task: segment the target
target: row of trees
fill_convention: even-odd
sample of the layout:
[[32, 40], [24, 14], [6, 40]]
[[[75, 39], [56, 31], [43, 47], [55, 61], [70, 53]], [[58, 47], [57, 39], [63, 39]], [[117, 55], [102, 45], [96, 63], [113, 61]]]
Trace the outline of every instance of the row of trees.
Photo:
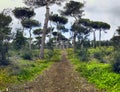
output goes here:
[[6, 62], [6, 55], [8, 51], [8, 43], [10, 39], [11, 28], [9, 26], [10, 22], [11, 24], [12, 18], [10, 16], [6, 16], [3, 11], [1, 14], [0, 12], [0, 64], [8, 64], [8, 62]]
[[117, 33], [117, 35], [113, 36], [113, 38], [111, 40], [114, 47], [114, 52], [115, 50], [114, 55], [114, 61], [112, 65], [114, 72], [119, 73], [120, 73], [120, 27], [118, 27], [116, 31]]
[[[95, 33], [98, 29], [99, 31], [99, 46], [101, 46], [101, 32], [104, 31], [105, 33], [105, 30], [110, 29], [110, 25], [104, 22], [98, 21], [90, 21], [92, 20], [82, 18], [84, 10], [83, 11], [84, 3], [73, 1], [67, 2], [63, 10], [60, 11], [60, 14], [50, 14], [50, 10], [49, 6], [52, 4], [58, 4], [60, 5], [63, 0], [24, 0], [24, 3], [29, 6], [30, 6], [30, 8], [22, 7], [16, 8], [12, 11], [14, 15], [21, 23], [23, 28], [17, 30], [16, 33], [15, 38], [14, 36], [13, 42], [15, 46], [15, 48], [19, 50], [20, 49], [24, 47], [28, 40], [29, 42], [29, 48], [30, 52], [32, 49], [31, 45], [33, 44], [32, 39], [32, 34], [36, 35], [37, 43], [40, 50], [39, 58], [43, 59], [44, 58], [44, 54], [45, 42], [47, 36], [49, 36], [49, 42], [47, 43], [55, 43], [50, 46], [52, 46], [55, 44], [56, 47], [62, 43], [60, 42], [69, 43], [70, 45], [71, 40], [74, 48], [74, 51], [76, 51], [76, 43], [79, 43], [80, 48], [83, 48], [84, 44], [88, 38], [88, 35], [89, 37], [90, 33], [93, 33], [94, 37], [94, 42], [93, 47], [95, 47], [96, 39]], [[6, 51], [2, 50], [5, 44], [7, 44], [10, 39], [8, 39], [9, 35], [11, 35], [11, 30], [9, 26], [9, 25], [12, 20], [10, 16], [6, 16], [5, 14], [1, 13], [0, 20], [0, 42], [1, 40], [0, 47], [0, 59], [4, 61], [6, 56], [7, 50]], [[38, 21], [33, 19], [33, 18], [35, 15], [34, 8], [40, 7], [44, 7], [42, 6], [46, 6], [46, 11], [44, 23], [43, 28], [41, 28], [41, 23]], [[71, 28], [66, 28], [65, 25], [66, 24], [70, 21], [69, 20], [67, 17], [72, 17], [74, 18], [74, 22], [71, 26]], [[71, 39], [67, 39], [67, 38], [62, 34], [66, 32], [72, 32]], [[29, 38], [24, 37], [24, 30], [28, 30], [29, 34]], [[54, 29], [51, 24], [49, 27], [49, 22], [56, 26]], [[55, 28], [57, 31], [54, 31]], [[8, 31], [3, 31], [6, 30]], [[33, 34], [32, 32], [33, 30]], [[7, 46], [9, 45], [5, 45]]]

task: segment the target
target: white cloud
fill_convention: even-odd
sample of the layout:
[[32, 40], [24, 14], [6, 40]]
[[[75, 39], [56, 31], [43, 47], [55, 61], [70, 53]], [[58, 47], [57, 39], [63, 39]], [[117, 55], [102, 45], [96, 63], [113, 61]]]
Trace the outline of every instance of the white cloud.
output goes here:
[[111, 38], [113, 35], [116, 29], [120, 24], [119, 22], [120, 18], [119, 16], [120, 14], [120, 1], [118, 0], [103, 0], [105, 1], [101, 0], [88, 0], [86, 1], [85, 14], [86, 14], [85, 17], [92, 19], [90, 20], [101, 21], [106, 22], [110, 24], [111, 25], [111, 29], [110, 31], [109, 29], [107, 34], [105, 34], [103, 32], [102, 39], [106, 39], [106, 40]]
[[16, 7], [25, 6], [25, 3], [24, 5], [23, 0], [0, 0], [0, 11], [1, 11], [5, 8], [12, 8]]

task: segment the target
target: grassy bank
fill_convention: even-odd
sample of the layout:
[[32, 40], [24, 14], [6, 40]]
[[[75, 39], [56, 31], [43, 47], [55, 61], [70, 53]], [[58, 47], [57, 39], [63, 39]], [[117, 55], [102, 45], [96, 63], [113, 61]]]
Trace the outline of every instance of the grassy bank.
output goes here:
[[[89, 60], [91, 61], [87, 62], [79, 61], [81, 60], [77, 58], [73, 58], [72, 56], [76, 57], [77, 56], [73, 55], [72, 50], [70, 50], [69, 49], [68, 54], [69, 52], [68, 57], [75, 66], [75, 69], [79, 72], [81, 76], [86, 78], [89, 82], [94, 84], [95, 86], [99, 88], [107, 91], [108, 92], [119, 92], [120, 90], [120, 74], [115, 73], [112, 71], [111, 64], [109, 63], [102, 63], [97, 59], [93, 58]], [[92, 50], [93, 52], [90, 53], [94, 54], [92, 53], [96, 53], [93, 51], [97, 51], [99, 50], [94, 50], [96, 49]], [[89, 50], [91, 51], [91, 49]]]
[[40, 74], [47, 68], [52, 64], [54, 63], [52, 62], [50, 62], [41, 60], [31, 61], [23, 60], [19, 60], [19, 62], [17, 62], [17, 65], [12, 65], [2, 68], [0, 68], [0, 89], [3, 89], [15, 83], [15, 84], [22, 83], [27, 81], [31, 81], [35, 78]]
[[[45, 58], [44, 60], [37, 59], [37, 58], [34, 60], [35, 59], [31, 60], [26, 60], [20, 57], [16, 54], [16, 52], [11, 55], [11, 62], [10, 62], [11, 64], [7, 66], [1, 66], [0, 69], [0, 90], [3, 90], [8, 87], [17, 84], [15, 85], [19, 84], [34, 80], [35, 78], [41, 74], [44, 70], [48, 68], [55, 62], [60, 60], [61, 59], [61, 55], [60, 50], [55, 50], [52, 52], [50, 52], [47, 50], [46, 49]], [[35, 55], [37, 51], [33, 51], [35, 52], [31, 54], [35, 54], [33, 55], [37, 56]]]

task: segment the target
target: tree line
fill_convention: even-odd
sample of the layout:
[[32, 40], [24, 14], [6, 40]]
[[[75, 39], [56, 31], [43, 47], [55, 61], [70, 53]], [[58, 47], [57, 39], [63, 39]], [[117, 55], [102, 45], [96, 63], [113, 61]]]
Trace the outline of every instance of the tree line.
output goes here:
[[[83, 9], [85, 4], [81, 2], [73, 1], [68, 1], [70, 2], [64, 0], [24, 0], [24, 3], [29, 7], [18, 7], [13, 10], [12, 11], [13, 15], [19, 20], [22, 26], [21, 29], [16, 29], [15, 35], [13, 37], [11, 30], [10, 24], [12, 21], [12, 17], [3, 12], [1, 13], [0, 14], [0, 64], [7, 64], [7, 54], [11, 44], [12, 44], [13, 48], [17, 50], [20, 50], [26, 46], [29, 47], [29, 51], [30, 51], [34, 48], [37, 49], [35, 48], [39, 49], [39, 57], [40, 59], [44, 59], [44, 50], [46, 47], [50, 49], [50, 50], [54, 49], [54, 47], [58, 48], [67, 47], [73, 47], [75, 53], [77, 48], [82, 49], [86, 46], [90, 46], [95, 48], [96, 46], [101, 47], [105, 42], [105, 45], [111, 45], [111, 41], [101, 41], [102, 34], [101, 33], [102, 31], [106, 33], [107, 32], [105, 31], [110, 29], [110, 25], [108, 23], [101, 21], [93, 21], [89, 19], [85, 18], [83, 18], [84, 12], [84, 10]], [[43, 28], [42, 26], [41, 28], [41, 23], [37, 20], [33, 19], [35, 15], [34, 9], [38, 8], [39, 7], [43, 7], [47, 10], [46, 11]], [[59, 14], [54, 14], [54, 10], [51, 14], [50, 11], [50, 5], [56, 4], [61, 5], [63, 1], [66, 3], [62, 10], [59, 11]], [[73, 23], [70, 28], [65, 28], [67, 27], [65, 25], [69, 22], [69, 18], [74, 18]], [[66, 31], [67, 32], [71, 34], [69, 39], [63, 35]], [[96, 31], [99, 31], [99, 41], [96, 41]], [[90, 34], [93, 34], [93, 38], [92, 45], [90, 39], [88, 38]], [[28, 31], [29, 35], [29, 36], [27, 39], [24, 35], [25, 30], [26, 31]], [[34, 34], [36, 40], [33, 41], [32, 33], [33, 34]], [[47, 36], [49, 39], [47, 43], [45, 43], [46, 39]], [[112, 41], [118, 38], [116, 37], [114, 37]]]

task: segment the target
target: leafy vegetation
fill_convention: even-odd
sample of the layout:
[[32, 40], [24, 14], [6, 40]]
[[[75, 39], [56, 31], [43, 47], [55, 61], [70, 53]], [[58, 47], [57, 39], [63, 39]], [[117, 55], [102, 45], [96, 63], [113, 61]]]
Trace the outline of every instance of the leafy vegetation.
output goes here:
[[[22, 59], [20, 56], [16, 56], [17, 52], [13, 51], [8, 52], [10, 53], [15, 56], [10, 57], [11, 63], [10, 61], [11, 65], [1, 68], [0, 69], [0, 86], [1, 84], [0, 89], [3, 89], [9, 87], [7, 86], [14, 85], [16, 82], [16, 84], [23, 83], [27, 81], [32, 81], [34, 79], [44, 71], [42, 70], [44, 70], [51, 66], [54, 62], [59, 61], [61, 57], [60, 54], [60, 50], [55, 50], [51, 52], [48, 51], [50, 50], [46, 50], [46, 55], [45, 53], [46, 58], [43, 60], [38, 59], [36, 60], [24, 60], [29, 58], [27, 56]], [[33, 55], [34, 59], [35, 53], [36, 55], [38, 51], [36, 50], [37, 51], [32, 51], [34, 52]], [[52, 56], [50, 55], [48, 54], [52, 54]]]
[[[45, 69], [50, 66], [54, 62], [58, 62], [61, 58], [61, 49], [68, 49], [68, 58], [71, 59], [72, 63], [75, 65], [76, 69], [82, 76], [87, 78], [89, 82], [94, 83], [98, 87], [105, 90], [114, 92], [118, 92], [120, 89], [120, 82], [119, 84], [120, 78], [120, 47], [120, 27], [116, 30], [117, 34], [111, 40], [107, 41], [101, 41], [102, 36], [102, 32], [107, 32], [104, 30], [109, 30], [111, 26], [107, 23], [100, 21], [93, 21], [89, 19], [82, 18], [84, 14], [84, 3], [72, 0], [63, 5], [63, 10], [60, 10], [60, 14], [56, 14], [51, 11], [50, 15], [50, 8], [52, 4], [56, 4], [60, 5], [64, 0], [24, 0], [24, 4], [25, 4], [31, 8], [21, 7], [16, 8], [10, 12], [14, 14], [9, 14], [9, 10], [5, 9], [0, 13], [0, 90], [15, 83], [19, 83], [32, 80], [38, 75]], [[39, 7], [44, 7], [45, 5], [46, 10], [44, 24], [41, 29], [41, 24], [36, 20], [34, 18], [36, 14], [34, 10]], [[14, 29], [11, 22], [14, 20], [13, 16], [18, 19], [21, 24], [19, 30], [18, 28]], [[99, 41], [96, 41], [96, 31], [99, 31]], [[62, 33], [69, 32], [70, 36], [69, 39]], [[93, 41], [88, 37], [93, 33]], [[71, 24], [69, 28], [65, 28], [67, 23]], [[29, 33], [29, 36], [24, 33], [27, 29]], [[69, 17], [73, 18], [72, 22], [68, 19]], [[15, 32], [11, 32], [13, 28]], [[46, 37], [48, 39], [46, 42]], [[68, 47], [72, 47], [71, 49]]]
[[38, 76], [38, 75], [42, 73], [42, 71], [49, 67], [52, 63], [53, 65], [53, 62], [49, 62], [44, 60], [45, 61], [40, 60], [32, 61], [23, 60], [19, 60], [19, 61], [14, 62], [14, 65], [4, 68], [0, 68], [0, 89], [3, 89], [15, 83], [18, 83], [16, 84], [32, 80]]
[[[75, 69], [79, 72], [81, 76], [85, 77], [89, 82], [94, 84], [99, 88], [107, 91], [108, 92], [119, 92], [120, 88], [120, 74], [115, 73], [112, 71], [112, 67], [110, 63], [101, 63], [99, 59], [92, 58], [89, 62], [83, 62], [81, 61], [77, 58], [75, 58], [77, 56], [73, 54], [72, 50], [68, 50], [68, 57], [75, 66]], [[100, 50], [96, 48], [97, 49], [89, 49], [90, 53], [90, 55], [93, 55], [95, 52], [99, 52]], [[111, 47], [107, 49], [106, 48], [106, 53], [108, 54], [107, 52], [111, 52], [112, 48]], [[74, 59], [73, 57], [70, 56], [74, 56]]]
[[120, 39], [119, 41], [120, 35], [120, 28], [119, 26], [117, 30], [116, 30], [119, 36], [114, 36], [111, 40], [113, 41], [114, 51], [115, 49], [114, 56], [114, 60], [112, 64], [113, 71], [120, 74], [120, 47], [119, 49], [120, 45]]
[[9, 26], [10, 22], [11, 24], [12, 18], [11, 17], [6, 15], [7, 14], [1, 13], [0, 14], [0, 65], [8, 65], [8, 63], [9, 63], [7, 59], [7, 55], [9, 47], [8, 46], [10, 38], [9, 34], [10, 36], [11, 34], [11, 28]]

